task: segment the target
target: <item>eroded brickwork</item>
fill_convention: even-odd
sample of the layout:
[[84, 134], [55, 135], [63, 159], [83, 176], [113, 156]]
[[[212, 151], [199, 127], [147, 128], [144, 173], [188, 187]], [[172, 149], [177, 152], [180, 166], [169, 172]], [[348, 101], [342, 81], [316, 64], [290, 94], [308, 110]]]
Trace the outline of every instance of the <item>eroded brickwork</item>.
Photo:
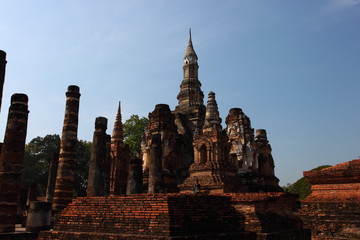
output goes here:
[[275, 166], [274, 161], [272, 155], [272, 149], [267, 138], [267, 134], [265, 129], [257, 129], [256, 132], [255, 141], [257, 152], [258, 170], [257, 168], [256, 174], [258, 175], [258, 179], [259, 189], [263, 191], [269, 192], [273, 192], [282, 191], [281, 187], [279, 185], [279, 179], [275, 175], [274, 170]]
[[134, 156], [131, 160], [130, 162], [129, 171], [127, 190], [126, 194], [129, 195], [134, 194], [138, 194], [143, 192], [143, 177], [142, 160], [136, 156]]
[[200, 132], [194, 134], [193, 147], [194, 145], [194, 163], [189, 167], [190, 175], [180, 187], [182, 192], [192, 192], [195, 184], [199, 184], [201, 188], [200, 191], [210, 193], [219, 192], [236, 192], [236, 169], [228, 160], [228, 155], [227, 138], [226, 134], [222, 131], [221, 120], [219, 116], [218, 108], [214, 92], [209, 92], [208, 97], [204, 124]]
[[257, 170], [258, 166], [257, 156], [257, 152], [254, 140], [254, 130], [251, 126], [250, 119], [243, 113], [242, 109], [238, 108], [231, 108], [226, 119], [226, 132], [228, 136], [228, 140], [230, 149], [229, 154], [230, 161], [237, 167], [239, 171], [245, 172], [255, 170]]
[[205, 114], [204, 95], [201, 89], [202, 85], [198, 77], [198, 70], [199, 68], [197, 55], [194, 49], [190, 32], [188, 45], [183, 58], [183, 79], [180, 85], [180, 91], [177, 96], [178, 104], [173, 112], [175, 125], [176, 124], [179, 135], [177, 138], [177, 145], [178, 151], [177, 156], [178, 160], [177, 165], [177, 171], [178, 181], [181, 183], [187, 178], [189, 174], [188, 170], [191, 164], [194, 163], [193, 138], [194, 133], [199, 133], [201, 130], [204, 122]]
[[0, 233], [9, 232], [14, 232], [15, 228], [15, 223], [18, 205], [18, 201], [20, 196], [25, 144], [27, 131], [28, 113], [28, 97], [24, 94], [14, 94], [11, 98], [11, 103], [8, 116], [4, 141], [2, 145], [0, 164]]
[[179, 113], [185, 116], [182, 127], [188, 131], [193, 132], [197, 131], [201, 129], [203, 124], [205, 113], [205, 107], [203, 103], [204, 94], [201, 89], [201, 83], [198, 78], [198, 58], [193, 46], [191, 35], [191, 31], [190, 33], [189, 42], [184, 56], [183, 73], [184, 78], [180, 86], [180, 91], [178, 95], [177, 94], [178, 104], [174, 112], [175, 113]]
[[121, 106], [119, 102], [118, 110], [111, 138], [111, 161], [110, 184], [110, 195], [122, 195], [126, 194], [127, 181], [128, 177], [128, 171], [130, 159], [130, 151], [128, 146], [124, 144], [124, 137], [121, 110]]
[[66, 105], [64, 121], [61, 140], [60, 146], [60, 150], [58, 168], [52, 208], [55, 212], [59, 211], [66, 207], [71, 201], [73, 196], [74, 179], [75, 173], [74, 171], [76, 162], [77, 140], [78, 121], [79, 103], [80, 96], [79, 87], [74, 85], [70, 85], [66, 93]]
[[302, 208], [300, 214], [304, 222], [306, 228], [312, 229], [313, 240], [331, 239], [335, 240], [350, 239], [360, 239], [360, 159], [351, 161], [340, 164], [321, 170], [317, 170], [304, 172], [304, 176], [312, 185], [312, 193], [305, 199], [301, 203]]
[[36, 201], [37, 199], [37, 183], [35, 182], [31, 182], [31, 184], [29, 188], [28, 189], [27, 199], [26, 203], [26, 207], [30, 207], [29, 206], [31, 202], [32, 201]]
[[49, 169], [47, 186], [46, 193], [46, 197], [45, 201], [48, 202], [52, 202], [53, 200], [54, 193], [56, 180], [58, 164], [59, 160], [59, 153], [53, 153], [51, 159]]
[[110, 174], [110, 135], [106, 134], [107, 124], [107, 119], [104, 117], [97, 117], [95, 121], [95, 130], [93, 138], [91, 157], [89, 164], [89, 170], [87, 192], [87, 196], [91, 197], [94, 196], [109, 196]]
[[145, 130], [145, 135], [142, 142], [142, 150], [144, 165], [144, 183], [148, 185], [148, 173], [151, 160], [151, 139], [153, 134], [161, 134], [162, 148], [162, 157], [168, 156], [162, 165], [171, 164], [171, 168], [165, 167], [170, 176], [175, 176], [182, 192], [191, 192], [195, 185], [200, 186], [202, 192], [261, 192], [282, 191], [279, 182], [274, 173], [274, 162], [271, 152], [271, 148], [264, 129], [259, 130], [259, 134], [255, 139], [253, 130], [249, 119], [240, 108], [231, 108], [226, 119], [226, 129], [222, 129], [218, 108], [214, 92], [209, 93], [206, 109], [203, 103], [204, 94], [201, 89], [201, 84], [198, 78], [198, 58], [195, 52], [190, 34], [189, 42], [184, 57], [183, 73], [184, 78], [180, 86], [180, 91], [177, 97], [178, 104], [171, 115], [167, 105], [163, 104], [158, 104], [149, 116], [149, 123]]
[[39, 239], [74, 239], [78, 237], [82, 239], [202, 239], [281, 239], [286, 235], [288, 239], [301, 240], [310, 239], [309, 232], [302, 230], [301, 220], [292, 213], [296, 207], [295, 196], [283, 193], [265, 194], [250, 194], [203, 195], [185, 194], [150, 194], [134, 195], [126, 197], [107, 197], [77, 198], [61, 213], [52, 232], [41, 232]]
[[150, 161], [149, 174], [148, 189], [148, 193], [159, 193], [163, 191], [162, 170], [162, 154], [161, 139], [161, 135], [159, 134], [154, 134], [153, 136], [152, 134], [150, 153]]
[[150, 159], [145, 160], [150, 163], [149, 169], [147, 169], [148, 165], [145, 166], [144, 171], [146, 175], [149, 170], [149, 192], [153, 193], [166, 192], [178, 192], [177, 183], [176, 170], [178, 158], [177, 157], [177, 128], [174, 122], [174, 118], [168, 105], [164, 104], [157, 104], [153, 112], [149, 114], [149, 120], [147, 128], [147, 132], [145, 138], [147, 146], [150, 146], [149, 153]]

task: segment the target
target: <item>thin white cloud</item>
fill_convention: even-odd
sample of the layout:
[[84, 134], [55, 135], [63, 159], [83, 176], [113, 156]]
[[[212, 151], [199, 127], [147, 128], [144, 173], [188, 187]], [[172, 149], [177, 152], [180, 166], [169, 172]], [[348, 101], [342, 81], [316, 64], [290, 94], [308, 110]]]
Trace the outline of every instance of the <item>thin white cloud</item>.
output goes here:
[[360, 0], [328, 0], [328, 5], [326, 6], [326, 10], [333, 11], [338, 10], [342, 10], [351, 8], [360, 5]]

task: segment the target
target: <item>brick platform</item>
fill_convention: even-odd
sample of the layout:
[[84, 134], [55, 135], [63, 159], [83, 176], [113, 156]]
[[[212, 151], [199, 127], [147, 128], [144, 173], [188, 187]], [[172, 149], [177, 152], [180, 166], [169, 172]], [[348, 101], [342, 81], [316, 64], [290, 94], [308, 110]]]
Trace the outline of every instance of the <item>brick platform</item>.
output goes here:
[[186, 239], [293, 239], [311, 239], [308, 231], [302, 229], [301, 220], [294, 215], [292, 210], [296, 208], [295, 196], [284, 193], [274, 193], [272, 194], [230, 194], [208, 195], [174, 194], [133, 195], [126, 197], [91, 197], [77, 198], [65, 209], [59, 215], [53, 231], [40, 232], [39, 239]]
[[304, 177], [308, 179], [312, 185], [312, 193], [305, 199], [301, 203], [302, 207], [300, 214], [306, 228], [312, 229], [313, 240], [331, 240], [360, 239], [360, 159], [355, 160], [339, 164], [338, 165], [320, 170], [304, 172]]

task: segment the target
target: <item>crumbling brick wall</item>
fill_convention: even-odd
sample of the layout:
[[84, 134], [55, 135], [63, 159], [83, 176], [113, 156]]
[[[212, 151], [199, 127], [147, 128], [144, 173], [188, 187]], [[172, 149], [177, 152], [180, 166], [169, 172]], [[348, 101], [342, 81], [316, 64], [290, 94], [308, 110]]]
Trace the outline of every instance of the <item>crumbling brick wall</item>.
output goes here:
[[320, 240], [360, 239], [360, 159], [355, 160], [339, 164], [335, 166], [319, 170], [304, 172], [304, 176], [309, 180], [312, 185], [312, 193], [305, 199], [301, 203], [301, 208], [300, 215], [303, 220], [305, 227], [312, 230], [312, 240]]

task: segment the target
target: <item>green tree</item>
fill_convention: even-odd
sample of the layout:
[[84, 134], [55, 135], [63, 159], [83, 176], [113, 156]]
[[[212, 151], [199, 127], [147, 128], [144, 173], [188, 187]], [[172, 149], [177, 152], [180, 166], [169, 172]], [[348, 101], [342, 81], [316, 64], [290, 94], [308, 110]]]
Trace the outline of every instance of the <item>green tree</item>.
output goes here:
[[136, 152], [140, 152], [142, 135], [144, 134], [144, 129], [148, 122], [148, 118], [144, 117], [138, 117], [140, 116], [133, 114], [135, 115], [131, 115], [129, 119], [127, 119], [123, 125], [124, 135], [124, 140], [125, 144], [129, 145], [130, 151], [132, 155]]
[[[30, 187], [32, 182], [37, 182], [38, 196], [44, 196], [46, 192], [47, 183], [50, 161], [53, 153], [59, 153], [60, 143], [60, 139], [59, 135], [55, 134], [53, 135], [47, 135], [44, 137], [37, 137], [33, 139], [27, 144], [25, 145], [23, 179], [23, 186], [25, 189]], [[88, 171], [88, 163], [90, 159], [92, 142], [80, 140], [77, 145], [77, 159], [75, 169], [75, 175], [74, 196], [86, 196], [86, 190]]]
[[91, 153], [92, 143], [87, 141], [81, 140], [79, 140], [77, 146], [77, 159], [75, 168], [74, 197], [82, 196], [86, 196], [86, 192], [88, 176], [88, 167], [91, 156]]
[[[302, 200], [306, 198], [311, 192], [311, 186], [310, 182], [303, 177], [292, 184], [286, 184], [288, 185], [283, 187], [284, 190], [289, 192], [298, 194], [299, 196], [299, 200]], [[320, 166], [313, 169], [311, 170], [320, 170], [328, 167], [332, 167], [329, 165], [322, 165], [324, 166]]]
[[37, 137], [33, 139], [27, 144], [25, 146], [24, 159], [23, 180], [22, 184], [25, 189], [29, 188], [32, 182], [36, 182], [37, 184], [38, 194], [42, 196], [45, 194], [46, 190], [47, 181], [49, 168], [49, 164], [53, 153], [59, 153], [60, 139], [59, 135], [53, 134], [55, 135], [47, 135], [44, 137]]

